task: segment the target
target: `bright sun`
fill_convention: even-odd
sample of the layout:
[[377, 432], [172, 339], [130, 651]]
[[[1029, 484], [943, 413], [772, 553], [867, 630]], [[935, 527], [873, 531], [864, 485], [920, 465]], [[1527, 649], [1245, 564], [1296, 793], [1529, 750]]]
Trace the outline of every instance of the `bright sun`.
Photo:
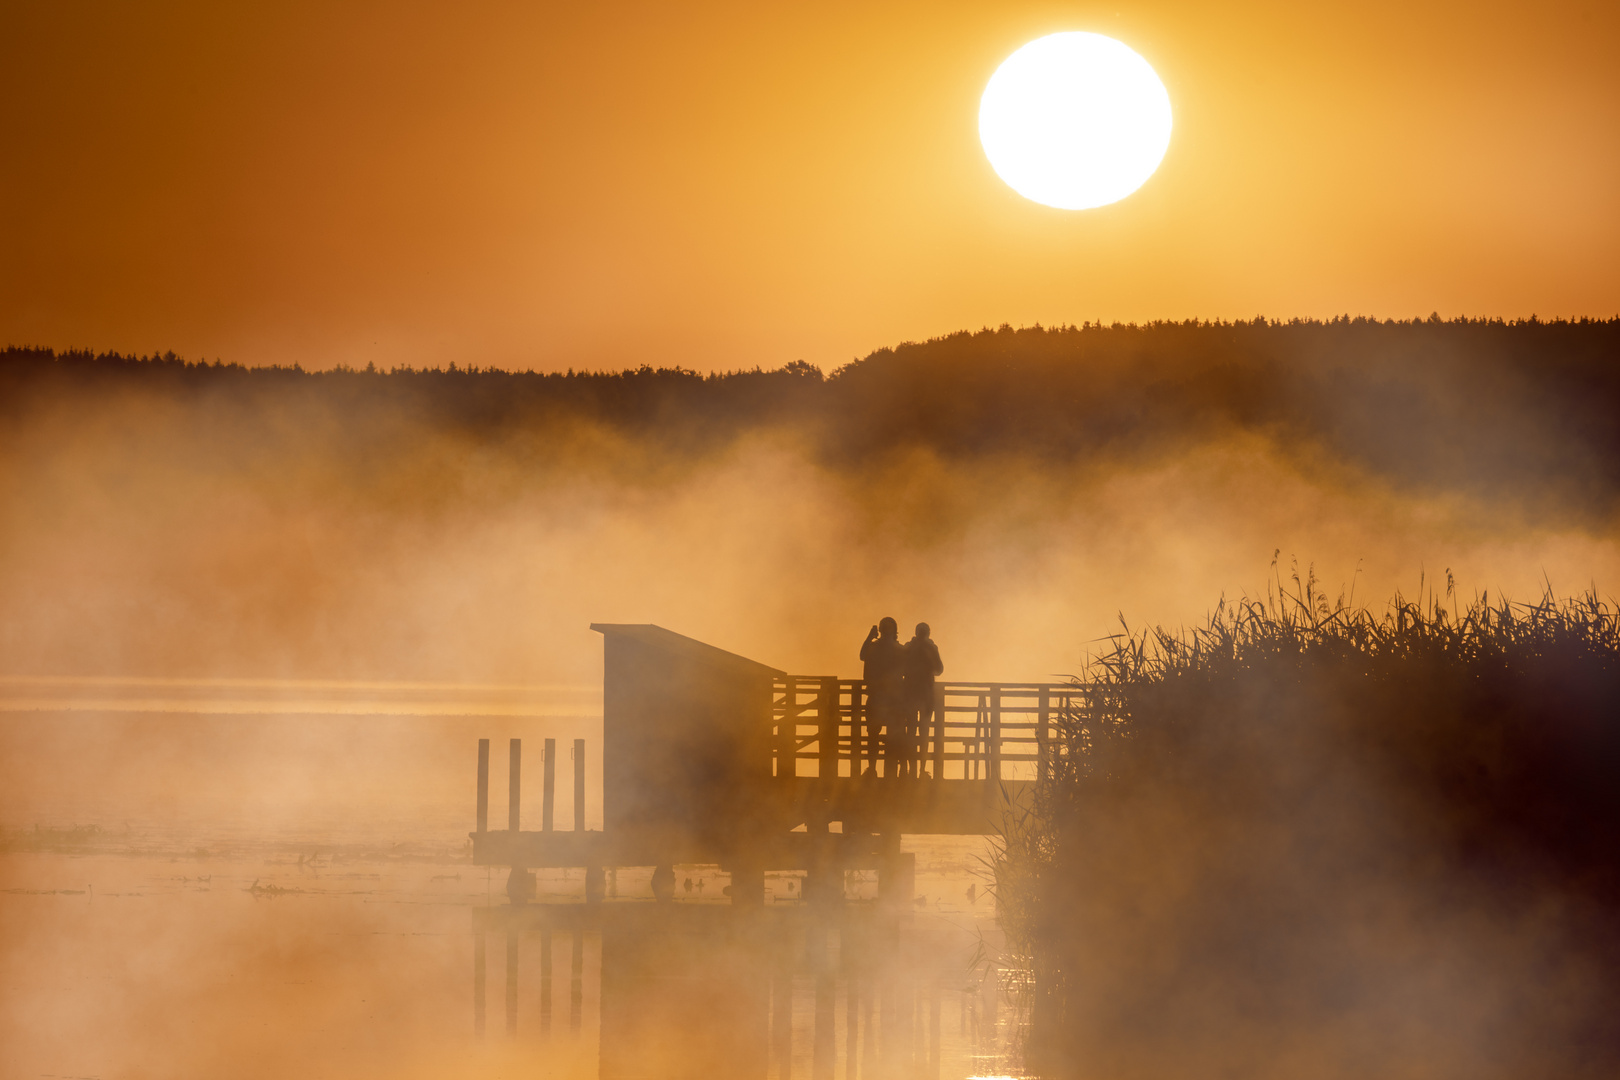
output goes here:
[[1015, 51], [994, 73], [982, 96], [979, 119], [981, 141], [993, 168], [1008, 185], [1030, 200], [1061, 209], [1084, 209], [1106, 205], [1130, 195], [1154, 173], [1167, 149], [1172, 128], [1169, 94], [1150, 65], [1133, 50], [1113, 38], [1086, 32], [1064, 32], [1040, 38]]

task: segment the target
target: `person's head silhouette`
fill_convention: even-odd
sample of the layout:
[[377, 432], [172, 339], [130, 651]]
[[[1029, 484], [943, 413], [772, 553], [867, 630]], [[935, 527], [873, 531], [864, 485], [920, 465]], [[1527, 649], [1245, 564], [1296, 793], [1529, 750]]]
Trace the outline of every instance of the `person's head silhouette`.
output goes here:
[[893, 638], [897, 637], [898, 631], [897, 623], [895, 619], [891, 617], [885, 617], [880, 620], [879, 627], [880, 636], [887, 638]]
[[917, 624], [915, 631], [915, 636], [922, 639], [928, 639], [931, 633], [931, 629], [927, 623], [923, 622]]

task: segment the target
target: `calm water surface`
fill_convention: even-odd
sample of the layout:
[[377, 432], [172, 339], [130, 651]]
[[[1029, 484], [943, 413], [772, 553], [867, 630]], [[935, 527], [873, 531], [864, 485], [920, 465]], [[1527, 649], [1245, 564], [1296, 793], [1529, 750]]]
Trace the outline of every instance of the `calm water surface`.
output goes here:
[[[962, 1077], [1006, 1074], [1017, 1027], [981, 861], [988, 846], [980, 839], [913, 837], [918, 901], [901, 917], [858, 900], [830, 922], [810, 916], [792, 875], [769, 878], [766, 911], [740, 920], [721, 897], [726, 878], [713, 867], [678, 867], [676, 904], [651, 903], [648, 869], [618, 870], [611, 901], [587, 912], [578, 874], [542, 876], [539, 903], [514, 912], [504, 897], [505, 871], [471, 866], [467, 850], [476, 737], [595, 738], [599, 721], [557, 709], [470, 709], [436, 689], [431, 711], [166, 712], [159, 708], [0, 707], [0, 751], [11, 763], [0, 799], [0, 1075], [23, 1077], [626, 1077]], [[871, 883], [849, 879], [850, 896], [870, 896]], [[587, 826], [599, 821], [599, 800], [588, 799]]]

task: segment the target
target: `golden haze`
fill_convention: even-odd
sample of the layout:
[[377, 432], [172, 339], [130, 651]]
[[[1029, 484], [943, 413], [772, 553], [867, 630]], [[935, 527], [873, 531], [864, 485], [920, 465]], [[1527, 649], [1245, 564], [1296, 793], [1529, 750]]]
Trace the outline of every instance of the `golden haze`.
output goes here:
[[[1579, 0], [1545, 5], [1050, 4], [632, 5], [159, 5], [125, 8], [13, 4], [0, 37], [0, 122], [10, 163], [0, 181], [0, 339], [13, 343], [181, 353], [251, 363], [620, 367], [649, 360], [711, 370], [806, 359], [827, 368], [880, 346], [984, 324], [1268, 315], [1609, 315], [1620, 309], [1620, 120], [1620, 17], [1611, 6]], [[1131, 199], [1096, 212], [1066, 213], [1027, 203], [995, 178], [975, 137], [977, 99], [994, 67], [1025, 41], [1065, 28], [1121, 38], [1155, 66], [1171, 92], [1177, 131], [1159, 173]]]

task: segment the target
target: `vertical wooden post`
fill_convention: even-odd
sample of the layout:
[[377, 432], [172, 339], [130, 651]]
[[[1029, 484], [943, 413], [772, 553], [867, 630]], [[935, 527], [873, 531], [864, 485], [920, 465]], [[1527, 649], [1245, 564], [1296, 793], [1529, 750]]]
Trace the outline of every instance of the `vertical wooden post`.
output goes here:
[[988, 729], [988, 695], [980, 694], [979, 698], [975, 726], [973, 761], [973, 779], [983, 779], [986, 757], [986, 740]]
[[791, 677], [784, 679], [784, 706], [777, 733], [777, 778], [779, 783], [791, 786], [796, 775], [797, 709], [797, 681]]
[[820, 683], [817, 698], [818, 750], [818, 776], [826, 781], [837, 777], [839, 730], [840, 726], [838, 682], [836, 678], [823, 678]]
[[485, 1035], [487, 978], [486, 973], [486, 935], [483, 927], [474, 927], [473, 986], [474, 1031], [477, 1037], [481, 1038]]
[[574, 828], [576, 832], [585, 831], [585, 739], [575, 739], [573, 745], [573, 800]]
[[859, 1041], [859, 1006], [861, 998], [857, 973], [847, 960], [848, 930], [841, 931], [845, 936], [841, 942], [841, 957], [845, 959], [846, 989], [846, 1061], [845, 1070], [846, 1080], [857, 1080], [859, 1073]]
[[879, 1000], [879, 1060], [886, 1076], [897, 1076], [901, 1074], [899, 1065], [902, 1049], [900, 1043], [900, 1015], [896, 987], [898, 975], [893, 965], [894, 959], [892, 952], [886, 950]]
[[814, 980], [814, 1007], [811, 1075], [813, 1080], [834, 1080], [836, 1064], [835, 1053], [835, 1032], [836, 974], [828, 960], [828, 928], [824, 925], [815, 928], [810, 935], [812, 972]]
[[487, 832], [488, 816], [489, 740], [485, 738], [478, 741], [476, 825], [476, 831], [481, 834]]
[[548, 927], [540, 930], [540, 1029], [543, 1034], [549, 1034], [551, 1026], [553, 961], [552, 950], [552, 930]]
[[508, 1035], [515, 1035], [517, 1026], [518, 984], [518, 929], [515, 922], [509, 922], [506, 931], [506, 966], [505, 1011], [506, 1028]]
[[901, 1010], [907, 1042], [903, 1052], [911, 1071], [914, 1076], [922, 1072], [924, 1035], [918, 1007], [917, 978], [913, 973], [901, 980], [902, 993]]
[[572, 935], [571, 969], [570, 982], [570, 1031], [576, 1033], [580, 1031], [582, 1023], [583, 1001], [583, 978], [584, 950], [583, 931], [577, 923]]
[[861, 1058], [861, 1072], [869, 1078], [877, 1074], [879, 1046], [878, 1040], [874, 1035], [874, 1000], [881, 1000], [882, 968], [878, 967], [867, 977], [861, 1003], [862, 1009], [864, 1036]]
[[929, 995], [929, 1024], [928, 1069], [926, 1075], [930, 1080], [938, 1080], [941, 1074], [941, 990], [939, 978], [930, 981]]
[[771, 1033], [773, 1056], [777, 1062], [778, 1077], [784, 1080], [790, 1076], [791, 1070], [792, 1036], [792, 1001], [793, 987], [791, 969], [777, 973], [773, 980]]
[[1002, 730], [1001, 687], [993, 684], [990, 689], [990, 724], [988, 753], [989, 757], [988, 778], [993, 781], [1002, 780], [1001, 763], [1002, 745], [1001, 747]]
[[764, 870], [759, 856], [751, 852], [744, 852], [733, 856], [729, 864], [729, 872], [731, 877], [730, 894], [731, 904], [736, 907], [758, 908], [764, 904]]
[[509, 830], [515, 833], [520, 829], [521, 780], [521, 739], [514, 738], [509, 740]]
[[549, 832], [554, 830], [555, 772], [555, 739], [548, 738], [543, 741], [543, 782], [542, 805], [542, 831]]
[[937, 780], [944, 780], [945, 750], [945, 728], [946, 718], [944, 685], [936, 683], [933, 694], [933, 777]]
[[1051, 777], [1049, 734], [1050, 712], [1050, 689], [1043, 685], [1039, 690], [1038, 707], [1038, 716], [1036, 733], [1037, 749], [1037, 781], [1043, 781]]
[[856, 777], [867, 769], [867, 708], [861, 699], [865, 697], [865, 683], [860, 682], [858, 677], [849, 681], [849, 776]]

